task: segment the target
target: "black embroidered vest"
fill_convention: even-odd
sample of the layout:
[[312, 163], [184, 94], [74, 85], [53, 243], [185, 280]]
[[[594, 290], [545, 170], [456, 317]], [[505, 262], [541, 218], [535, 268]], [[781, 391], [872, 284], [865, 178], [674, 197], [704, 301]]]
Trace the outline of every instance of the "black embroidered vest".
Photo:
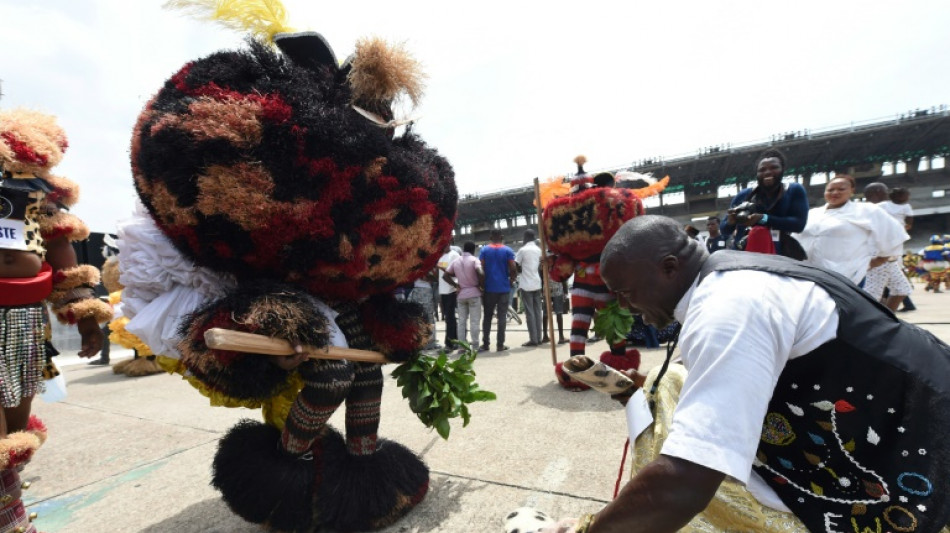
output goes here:
[[814, 282], [828, 293], [836, 303], [839, 319], [836, 338], [810, 353], [789, 361], [779, 377], [764, 423], [754, 468], [811, 532], [883, 533], [888, 532], [932, 533], [940, 531], [950, 519], [950, 347], [922, 329], [898, 320], [893, 314], [844, 277], [779, 256], [727, 251], [712, 254], [701, 269], [700, 281], [713, 271], [757, 270]]

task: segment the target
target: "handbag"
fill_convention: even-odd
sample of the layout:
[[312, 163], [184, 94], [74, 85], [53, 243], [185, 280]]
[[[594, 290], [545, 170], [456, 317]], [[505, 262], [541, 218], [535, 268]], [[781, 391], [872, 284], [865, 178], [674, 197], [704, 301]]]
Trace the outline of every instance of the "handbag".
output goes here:
[[801, 261], [807, 259], [807, 254], [799, 241], [783, 230], [780, 234], [780, 239], [781, 251], [780, 255]]

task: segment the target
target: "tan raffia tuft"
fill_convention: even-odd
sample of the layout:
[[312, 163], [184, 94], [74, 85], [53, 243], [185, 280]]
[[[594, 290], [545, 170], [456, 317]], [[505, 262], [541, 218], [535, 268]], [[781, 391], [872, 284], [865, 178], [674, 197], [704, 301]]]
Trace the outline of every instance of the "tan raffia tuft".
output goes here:
[[139, 356], [129, 360], [121, 362], [113, 367], [114, 374], [123, 374], [129, 377], [139, 377], [163, 373], [164, 371], [155, 360], [143, 356]]
[[28, 173], [43, 176], [47, 170], [57, 165], [61, 160], [68, 144], [65, 132], [57, 123], [54, 116], [27, 109], [20, 108], [0, 112], [0, 165], [4, 170], [16, 173]]
[[388, 102], [393, 101], [403, 94], [411, 100], [416, 106], [423, 96], [425, 75], [421, 69], [421, 64], [410, 55], [401, 44], [391, 46], [379, 38], [364, 38], [357, 43], [349, 79], [353, 92], [354, 102]]
[[46, 201], [70, 208], [78, 202], [80, 189], [77, 183], [65, 177], [56, 175], [50, 175], [45, 178], [54, 191], [46, 197]]
[[583, 155], [579, 155], [575, 157], [573, 161], [578, 165], [582, 166], [587, 163], [587, 157]]
[[110, 294], [110, 304], [111, 302], [111, 295], [124, 288], [119, 280], [120, 276], [118, 256], [112, 256], [106, 260], [101, 269], [101, 280], [103, 285]]

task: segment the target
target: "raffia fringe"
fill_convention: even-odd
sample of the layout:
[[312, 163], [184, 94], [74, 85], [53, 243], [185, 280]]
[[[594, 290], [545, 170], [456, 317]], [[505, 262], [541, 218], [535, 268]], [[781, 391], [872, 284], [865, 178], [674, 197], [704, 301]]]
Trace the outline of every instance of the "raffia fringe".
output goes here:
[[32, 457], [36, 450], [40, 448], [47, 438], [47, 431], [45, 426], [36, 416], [31, 416], [26, 430], [12, 433], [5, 438], [0, 440], [0, 470], [11, 468], [27, 463]]
[[38, 220], [40, 227], [41, 234], [45, 240], [51, 240], [65, 236], [69, 241], [73, 242], [85, 240], [90, 235], [90, 230], [82, 220], [74, 215], [63, 211], [59, 211], [51, 215], [40, 216]]
[[95, 298], [91, 298], [67, 303], [58, 307], [55, 303], [51, 310], [56, 314], [57, 318], [61, 323], [70, 324], [75, 324], [81, 320], [88, 317], [93, 317], [97, 323], [103, 323], [109, 321], [113, 316], [113, 311], [110, 305], [102, 301]]

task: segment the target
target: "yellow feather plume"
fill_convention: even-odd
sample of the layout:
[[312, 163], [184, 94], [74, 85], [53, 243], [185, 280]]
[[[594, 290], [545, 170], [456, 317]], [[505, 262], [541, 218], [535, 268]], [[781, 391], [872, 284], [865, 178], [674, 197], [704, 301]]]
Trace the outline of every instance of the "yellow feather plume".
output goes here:
[[168, 0], [163, 7], [183, 10], [196, 18], [216, 21], [228, 28], [251, 34], [257, 38], [266, 42], [271, 42], [275, 34], [295, 31], [287, 23], [287, 15], [281, 0]]
[[570, 192], [570, 184], [565, 182], [563, 176], [558, 176], [539, 183], [539, 193], [542, 210], [552, 200], [558, 197], [567, 196]]
[[643, 199], [660, 194], [667, 186], [670, 180], [669, 176], [665, 176], [663, 179], [646, 187], [631, 190], [638, 198]]

